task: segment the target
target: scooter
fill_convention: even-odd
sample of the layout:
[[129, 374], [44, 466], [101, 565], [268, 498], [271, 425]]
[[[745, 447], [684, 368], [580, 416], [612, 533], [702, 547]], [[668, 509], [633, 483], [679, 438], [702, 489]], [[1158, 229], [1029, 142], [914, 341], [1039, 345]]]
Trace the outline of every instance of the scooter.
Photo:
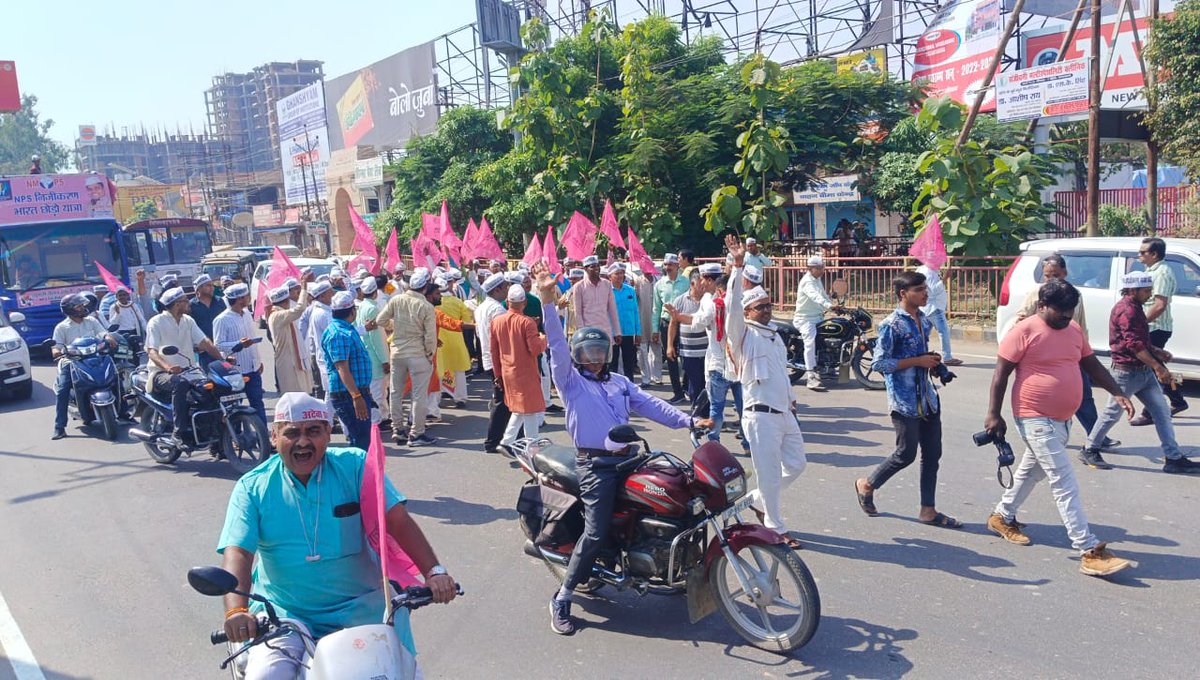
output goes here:
[[[118, 374], [112, 355], [113, 350], [107, 340], [95, 338], [79, 338], [63, 349], [63, 356], [70, 364], [69, 369], [72, 381], [72, 389], [70, 397], [71, 415], [87, 424], [100, 422], [105, 440], [115, 441], [117, 434], [117, 403], [120, 393]], [[52, 347], [56, 344], [53, 339], [48, 339], [43, 346]]]
[[[611, 550], [602, 551], [587, 582], [576, 588], [582, 592], [593, 592], [607, 585], [622, 590], [631, 588], [637, 593], [686, 594], [690, 621], [696, 623], [716, 610], [745, 639], [755, 646], [776, 653], [789, 653], [810, 641], [820, 621], [820, 600], [815, 581], [801, 558], [784, 544], [784, 537], [760, 524], [743, 522], [739, 514], [750, 508], [745, 472], [735, 457], [717, 441], [701, 443], [698, 431], [690, 433], [694, 451], [690, 464], [666, 452], [656, 451], [629, 425], [620, 425], [608, 431], [609, 440], [626, 446], [614, 466], [625, 478], [616, 502], [610, 534]], [[547, 439], [521, 439], [510, 446], [520, 466], [530, 478], [521, 490], [517, 505], [518, 517], [526, 537], [525, 554], [540, 559], [562, 583], [576, 541], [582, 535], [583, 525], [575, 448], [555, 445]]]
[[[240, 348], [235, 348], [225, 361], [212, 361], [204, 368], [189, 364], [180, 374], [189, 384], [188, 401], [191, 427], [180, 442], [172, 436], [173, 410], [170, 398], [161, 399], [153, 393], [147, 366], [139, 367], [131, 376], [131, 390], [140, 404], [139, 427], [129, 429], [130, 435], [142, 442], [152, 459], [163, 464], [172, 464], [183, 454], [189, 455], [198, 450], [207, 449], [217, 458], [225, 458], [238, 473], [245, 473], [270, 456], [271, 448], [266, 426], [255, 410], [245, 404], [245, 384], [248, 379], [229, 361]], [[165, 356], [179, 355], [178, 347], [166, 346], [159, 351]]]
[[147, 358], [144, 349], [143, 338], [134, 331], [118, 331], [116, 335], [118, 342], [118, 346], [113, 352], [113, 357], [117, 370], [122, 390], [121, 399], [132, 406], [136, 405], [137, 399], [132, 390], [132, 375], [138, 367], [146, 364]]
[[[291, 619], [280, 619], [271, 602], [261, 595], [239, 591], [237, 577], [216, 566], [194, 567], [188, 573], [188, 582], [196, 591], [209, 596], [222, 596], [231, 592], [263, 604], [265, 612], [258, 618], [257, 637], [244, 644], [230, 643], [224, 630], [211, 632], [210, 637], [211, 644], [229, 644], [230, 654], [221, 664], [221, 669], [229, 669], [234, 680], [241, 680], [244, 676], [247, 651], [253, 647], [295, 632], [304, 637], [305, 649], [296, 680], [410, 680], [416, 677], [417, 670], [415, 658], [400, 641], [393, 627], [394, 614], [401, 606], [411, 611], [432, 603], [432, 592], [426, 587], [401, 588], [394, 582], [390, 583], [397, 594], [391, 600], [391, 612], [384, 623], [350, 627], [325, 636], [317, 641], [307, 634], [303, 626]], [[464, 594], [462, 588], [456, 584], [458, 595]]]

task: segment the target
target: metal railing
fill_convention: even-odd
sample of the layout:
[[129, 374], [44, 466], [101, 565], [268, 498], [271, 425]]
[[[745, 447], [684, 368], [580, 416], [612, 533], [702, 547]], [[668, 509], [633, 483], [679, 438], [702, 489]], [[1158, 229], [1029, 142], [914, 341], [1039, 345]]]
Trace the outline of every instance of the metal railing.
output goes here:
[[[1181, 230], [1191, 230], [1195, 228], [1195, 217], [1187, 209], [1187, 204], [1197, 197], [1197, 187], [1192, 185], [1170, 187], [1159, 187], [1158, 192], [1158, 222], [1156, 233], [1160, 236], [1174, 236]], [[1083, 236], [1087, 218], [1086, 191], [1059, 191], [1054, 194], [1056, 214], [1053, 219], [1054, 227], [1047, 232], [1049, 236], [1059, 238]], [[1101, 204], [1127, 207], [1137, 212], [1144, 211], [1148, 192], [1145, 188], [1101, 189], [1099, 199]]]

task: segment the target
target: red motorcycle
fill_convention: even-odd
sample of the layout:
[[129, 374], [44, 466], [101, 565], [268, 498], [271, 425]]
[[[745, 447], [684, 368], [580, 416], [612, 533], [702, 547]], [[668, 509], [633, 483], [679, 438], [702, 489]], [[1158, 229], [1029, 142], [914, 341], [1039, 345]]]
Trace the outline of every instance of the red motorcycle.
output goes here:
[[[742, 637], [759, 648], [778, 653], [788, 653], [806, 644], [816, 631], [820, 617], [819, 595], [813, 577], [799, 556], [783, 544], [783, 537], [760, 524], [743, 522], [739, 515], [750, 507], [745, 472], [738, 460], [719, 442], [700, 443], [699, 433], [690, 433], [695, 448], [690, 464], [666, 452], [654, 451], [631, 426], [621, 425], [608, 432], [609, 440], [626, 445], [628, 457], [615, 466], [626, 477], [615, 506], [609, 545], [593, 567], [591, 579], [576, 590], [591, 593], [607, 585], [623, 590], [631, 588], [640, 595], [686, 593], [690, 622], [695, 623], [717, 610]], [[519, 463], [530, 478], [523, 487], [516, 507], [526, 536], [525, 553], [540, 559], [562, 583], [574, 544], [584, 529], [574, 448], [555, 445], [546, 439], [523, 439], [511, 447]]]

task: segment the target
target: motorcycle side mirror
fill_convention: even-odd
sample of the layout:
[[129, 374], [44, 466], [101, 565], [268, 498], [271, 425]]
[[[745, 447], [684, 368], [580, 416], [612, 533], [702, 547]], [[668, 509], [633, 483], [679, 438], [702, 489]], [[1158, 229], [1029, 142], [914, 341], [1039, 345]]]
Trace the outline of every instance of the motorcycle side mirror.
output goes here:
[[44, 347], [48, 348], [52, 348], [57, 344], [53, 338], [49, 338], [40, 344]]
[[168, 345], [161, 348], [160, 353], [165, 356], [174, 356], [179, 354], [179, 350], [178, 347], [172, 345]]
[[831, 287], [834, 298], [845, 298], [848, 293], [849, 285], [847, 281], [841, 277], [832, 282]]
[[237, 577], [221, 568], [214, 566], [202, 566], [189, 569], [187, 577], [190, 586], [201, 594], [209, 596], [222, 596], [237, 590], [238, 584]]
[[107, 329], [108, 332], [113, 333], [119, 330], [120, 326], [119, 324], [111, 324]]
[[612, 427], [606, 434], [611, 441], [622, 444], [634, 444], [641, 441], [641, 437], [632, 426], [625, 424]]

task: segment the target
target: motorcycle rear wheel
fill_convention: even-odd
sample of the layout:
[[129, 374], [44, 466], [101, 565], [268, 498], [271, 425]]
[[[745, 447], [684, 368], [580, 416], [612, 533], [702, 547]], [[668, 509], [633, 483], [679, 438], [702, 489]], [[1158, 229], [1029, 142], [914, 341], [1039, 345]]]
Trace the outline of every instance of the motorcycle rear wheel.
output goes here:
[[243, 474], [256, 466], [270, 455], [271, 448], [266, 426], [257, 415], [238, 414], [231, 417], [230, 425], [237, 436], [235, 440], [227, 429], [222, 433], [221, 447], [225, 457], [236, 471]]
[[865, 388], [871, 390], [880, 390], [885, 389], [886, 385], [882, 379], [875, 379], [883, 377], [872, 367], [874, 344], [874, 340], [868, 340], [866, 350], [856, 347], [852, 354], [851, 361], [851, 368], [856, 380]]
[[[170, 425], [156, 409], [146, 405], [143, 409], [140, 421], [140, 429], [149, 433], [159, 435], [169, 433]], [[160, 445], [152, 441], [148, 441], [143, 444], [152, 459], [161, 464], [173, 464], [180, 456], [182, 451], [174, 447]]]
[[118, 435], [117, 424], [116, 407], [114, 403], [107, 406], [100, 407], [99, 413], [102, 424], [105, 439], [109, 441], [115, 441]]
[[[734, 555], [742, 571], [749, 576], [752, 586], [764, 593], [757, 603], [743, 590], [732, 565], [723, 553], [710, 564], [709, 581], [720, 614], [738, 634], [758, 648], [781, 654], [789, 653], [805, 645], [816, 631], [820, 618], [820, 600], [815, 581], [802, 560], [790, 549], [782, 545], [753, 544], [745, 546]], [[778, 619], [785, 625], [776, 626]]]

